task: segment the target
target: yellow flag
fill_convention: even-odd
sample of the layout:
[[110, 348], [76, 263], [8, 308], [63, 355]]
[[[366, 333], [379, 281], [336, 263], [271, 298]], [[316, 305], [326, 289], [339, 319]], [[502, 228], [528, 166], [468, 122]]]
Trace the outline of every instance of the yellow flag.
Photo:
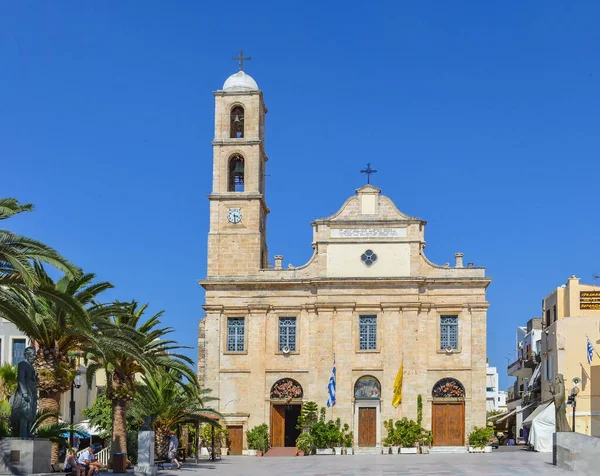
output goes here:
[[401, 403], [402, 399], [402, 391], [403, 369], [403, 364], [401, 363], [400, 367], [395, 380], [393, 390], [394, 390], [394, 394], [392, 402], [393, 407], [397, 407]]

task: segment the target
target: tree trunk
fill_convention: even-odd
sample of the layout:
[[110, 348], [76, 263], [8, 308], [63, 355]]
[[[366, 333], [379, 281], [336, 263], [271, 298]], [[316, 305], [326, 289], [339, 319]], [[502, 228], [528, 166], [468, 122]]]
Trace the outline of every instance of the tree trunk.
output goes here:
[[[46, 418], [42, 424], [42, 426], [54, 424], [58, 423], [58, 416], [60, 409], [60, 401], [61, 393], [56, 393], [40, 392], [38, 406], [38, 412], [50, 410], [56, 414], [56, 416]], [[51, 449], [51, 464], [58, 463], [59, 457], [59, 447], [58, 443], [53, 443]]]
[[159, 427], [155, 429], [156, 449], [157, 458], [161, 459], [165, 459], [167, 458], [170, 439], [170, 427]]
[[116, 453], [122, 453], [126, 459], [127, 457], [127, 425], [126, 421], [127, 403], [126, 399], [116, 398], [112, 400], [112, 418], [113, 424], [111, 450], [111, 458]]

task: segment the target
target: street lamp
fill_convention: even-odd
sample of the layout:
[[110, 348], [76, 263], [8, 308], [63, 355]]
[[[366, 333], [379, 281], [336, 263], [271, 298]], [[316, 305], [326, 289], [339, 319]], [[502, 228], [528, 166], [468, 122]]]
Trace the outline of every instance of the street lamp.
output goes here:
[[571, 404], [572, 406], [572, 431], [575, 432], [576, 407], [576, 397], [580, 390], [578, 386], [574, 386], [571, 391], [571, 393], [569, 397], [568, 396], [567, 404]]
[[71, 386], [70, 405], [70, 446], [74, 448], [74, 431], [73, 427], [74, 425], [75, 405], [74, 392], [75, 388], [79, 389], [81, 386], [81, 372], [77, 369]]

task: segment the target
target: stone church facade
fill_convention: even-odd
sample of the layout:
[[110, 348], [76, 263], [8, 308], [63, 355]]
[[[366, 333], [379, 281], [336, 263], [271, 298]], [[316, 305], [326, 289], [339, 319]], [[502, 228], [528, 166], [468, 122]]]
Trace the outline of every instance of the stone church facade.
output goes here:
[[[456, 254], [454, 266], [433, 264], [424, 256], [426, 221], [403, 213], [379, 189], [369, 184], [358, 189], [334, 215], [313, 221], [313, 256], [304, 266], [283, 268], [281, 255], [274, 256], [275, 265], [269, 267], [266, 241], [268, 209], [265, 196], [265, 174], [267, 159], [264, 142], [266, 109], [261, 91], [252, 77], [241, 71], [228, 78], [222, 89], [216, 92], [213, 186], [209, 199], [210, 209], [207, 277], [199, 283], [206, 289], [205, 316], [199, 323], [199, 381], [218, 398], [214, 405], [223, 415], [230, 432], [230, 449], [235, 455], [245, 446], [245, 431], [264, 422], [270, 426], [272, 446], [294, 446], [296, 436], [295, 423], [302, 402], [313, 401], [325, 407], [334, 358], [337, 370], [337, 404], [327, 411], [327, 418], [339, 418], [353, 429], [355, 447], [380, 447], [386, 435], [383, 420], [407, 417], [416, 421], [418, 394], [423, 399], [423, 427], [433, 430], [434, 446], [464, 445], [469, 430], [486, 423], [486, 290], [491, 281], [483, 268], [463, 265], [461, 252]], [[403, 368], [402, 404], [392, 407], [393, 385], [402, 362]]]

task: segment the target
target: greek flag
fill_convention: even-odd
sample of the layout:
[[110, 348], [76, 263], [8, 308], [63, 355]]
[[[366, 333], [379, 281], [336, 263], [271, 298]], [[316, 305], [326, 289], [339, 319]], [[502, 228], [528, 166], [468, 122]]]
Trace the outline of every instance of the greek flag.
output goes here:
[[327, 407], [333, 407], [336, 402], [336, 375], [335, 358], [334, 354], [334, 361], [333, 365], [332, 374], [329, 380], [328, 387], [328, 394]]
[[587, 340], [587, 356], [588, 364], [591, 364], [593, 356], [594, 349], [588, 337]]

